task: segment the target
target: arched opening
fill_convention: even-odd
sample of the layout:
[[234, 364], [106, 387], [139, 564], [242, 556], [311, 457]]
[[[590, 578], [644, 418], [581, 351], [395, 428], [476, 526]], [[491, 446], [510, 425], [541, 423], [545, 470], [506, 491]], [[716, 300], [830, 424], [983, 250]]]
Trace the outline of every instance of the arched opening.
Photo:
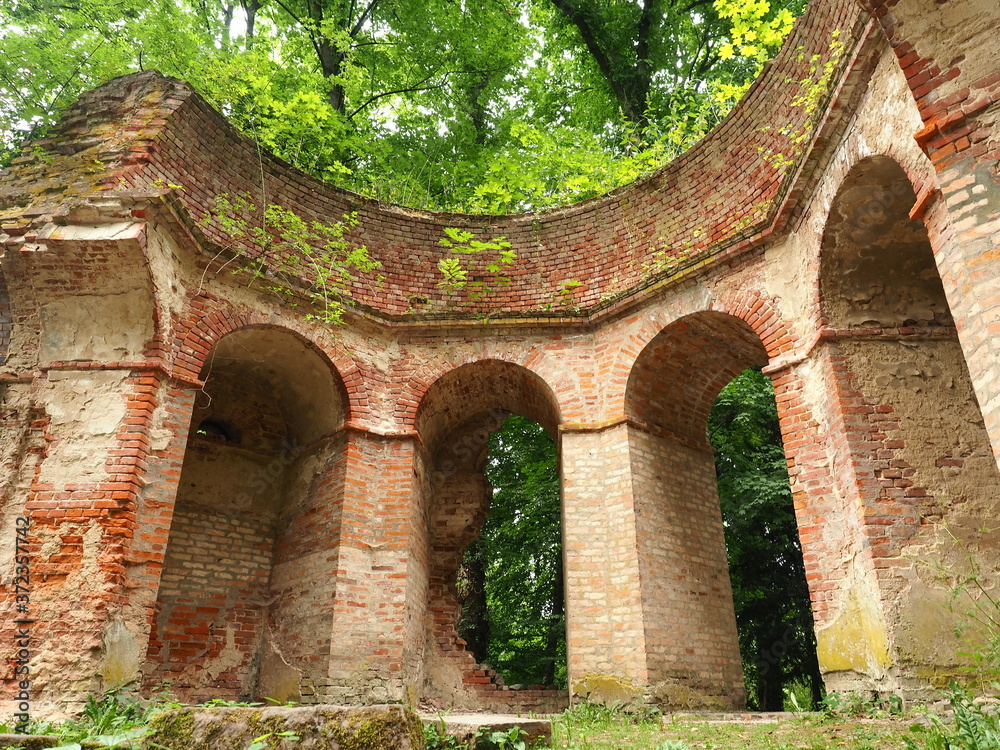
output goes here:
[[[846, 442], [833, 459], [843, 475], [846, 496], [857, 505], [861, 543], [859, 561], [868, 568], [872, 595], [850, 590], [852, 574], [841, 577], [834, 593], [844, 604], [817, 633], [830, 689], [878, 689], [918, 693], [929, 689], [928, 674], [942, 684], [960, 672], [962, 646], [955, 634], [956, 618], [947, 608], [953, 585], [971, 558], [995, 571], [1000, 540], [993, 528], [1000, 494], [1000, 480], [926, 229], [908, 214], [917, 199], [903, 168], [890, 158], [878, 156], [863, 160], [851, 170], [834, 199], [822, 242], [820, 285], [824, 328], [820, 356], [836, 398]], [[885, 645], [881, 659], [863, 644], [851, 645], [860, 600], [882, 617]]]
[[714, 449], [718, 494], [721, 506], [748, 709], [768, 711], [816, 708], [825, 695], [817, 658], [813, 616], [804, 560], [772, 379], [756, 367], [741, 371], [718, 395], [709, 416], [709, 440]]
[[492, 489], [488, 514], [478, 536], [467, 549], [459, 575], [459, 593], [463, 611], [458, 632], [477, 661], [493, 667], [509, 685], [567, 686], [565, 601], [561, 523], [561, 500], [557, 445], [541, 425], [530, 419], [512, 413], [490, 437], [483, 472]]
[[342, 382], [325, 359], [296, 336], [280, 329], [253, 327], [238, 330], [222, 338], [210, 352], [201, 375], [206, 384], [196, 397], [153, 620], [145, 674], [147, 688], [165, 681], [184, 700], [270, 698], [308, 702], [326, 667], [320, 655], [329, 654], [343, 479], [343, 425], [345, 412]]
[[[709, 417], [721, 390], [749, 368], [765, 365], [769, 358], [757, 334], [742, 319], [720, 312], [700, 312], [683, 317], [666, 327], [643, 349], [630, 373], [626, 394], [626, 414], [629, 424], [629, 448], [646, 644], [647, 681], [657, 702], [672, 708], [743, 707], [746, 698], [742, 661], [756, 666], [773, 643], [758, 643], [752, 638], [739, 638], [727, 557], [727, 542], [716, 477], [715, 453], [709, 441]], [[773, 402], [773, 390], [764, 393]], [[765, 538], [765, 528], [755, 530]], [[745, 652], [741, 661], [740, 640]]]
[[490, 508], [493, 490], [483, 472], [489, 457], [491, 435], [500, 430], [511, 414], [539, 425], [555, 441], [560, 417], [553, 393], [540, 377], [522, 367], [501, 361], [489, 360], [458, 367], [435, 382], [421, 402], [416, 422], [425, 450], [424, 460], [430, 470], [425, 504], [429, 538], [428, 635], [425, 663], [424, 699], [443, 708], [510, 708], [556, 710], [565, 699], [565, 692], [510, 689], [491, 667], [479, 663], [458, 634], [462, 605], [457, 584], [460, 570], [470, 544], [478, 537]]

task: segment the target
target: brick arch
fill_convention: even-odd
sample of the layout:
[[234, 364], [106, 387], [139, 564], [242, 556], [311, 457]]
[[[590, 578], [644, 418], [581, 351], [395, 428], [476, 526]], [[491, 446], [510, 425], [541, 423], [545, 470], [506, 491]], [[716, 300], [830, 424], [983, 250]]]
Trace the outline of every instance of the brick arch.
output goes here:
[[706, 429], [709, 413], [719, 391], [739, 373], [748, 367], [768, 363], [768, 353], [757, 333], [746, 321], [726, 312], [706, 310], [681, 317], [667, 326], [644, 347], [631, 370], [626, 388], [624, 405], [626, 417], [635, 422], [665, 431], [698, 445], [707, 443]]
[[818, 300], [823, 323], [835, 329], [917, 325], [951, 325], [951, 315], [928, 235], [928, 229], [920, 216], [920, 203], [912, 177], [913, 172], [893, 156], [877, 153], [856, 160], [839, 184], [824, 225], [820, 248]]
[[320, 358], [331, 371], [342, 402], [345, 422], [362, 420], [370, 413], [370, 401], [361, 369], [349, 355], [341, 352], [335, 354], [322, 347], [303, 332], [288, 326], [275, 324], [270, 316], [254, 311], [217, 310], [197, 319], [196, 323], [188, 329], [177, 346], [172, 374], [185, 381], [200, 380], [213, 348], [227, 335], [241, 329], [254, 327], [280, 330], [294, 337]]
[[540, 375], [522, 365], [499, 359], [477, 359], [449, 370], [428, 386], [419, 402], [413, 424], [424, 443], [432, 453], [444, 438], [469, 421], [493, 413], [514, 413], [535, 420], [554, 436], [562, 420], [554, 391]]
[[[906, 175], [920, 201], [927, 207], [937, 192], [937, 176], [930, 161], [909, 137], [893, 139], [882, 148], [875, 148], [859, 131], [851, 131], [840, 146], [838, 157], [830, 162], [825, 171], [826, 179], [836, 184], [833, 194], [839, 193], [844, 182], [857, 167], [861, 163], [874, 158], [885, 158], [893, 160]], [[832, 206], [832, 202], [826, 206], [826, 215], [821, 217], [821, 224], [825, 225], [829, 218], [829, 210]]]
[[409, 378], [397, 400], [394, 412], [394, 422], [399, 426], [413, 430], [417, 429], [418, 414], [428, 392], [448, 374], [462, 368], [481, 362], [496, 362], [526, 371], [535, 376], [550, 396], [558, 419], [555, 424], [562, 423], [566, 413], [573, 411], [571, 396], [577, 394], [577, 389], [566, 380], [566, 370], [542, 351], [531, 351], [518, 361], [493, 352], [478, 352], [447, 360], [440, 360], [424, 364]]
[[783, 321], [775, 300], [758, 289], [738, 289], [724, 292], [708, 300], [697, 300], [669, 316], [656, 315], [643, 317], [637, 330], [627, 337], [617, 356], [613, 371], [607, 382], [625, 384], [621, 390], [613, 394], [609, 409], [610, 418], [620, 418], [627, 415], [626, 405], [628, 386], [640, 357], [657, 336], [678, 321], [686, 317], [708, 312], [725, 314], [741, 321], [757, 336], [766, 356], [765, 364], [790, 354], [798, 345], [798, 337]]

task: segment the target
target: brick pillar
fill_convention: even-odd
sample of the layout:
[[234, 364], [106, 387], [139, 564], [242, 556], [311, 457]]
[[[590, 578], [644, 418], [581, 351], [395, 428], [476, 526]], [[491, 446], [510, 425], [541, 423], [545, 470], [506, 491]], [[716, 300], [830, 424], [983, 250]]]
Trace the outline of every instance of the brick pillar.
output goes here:
[[645, 697], [671, 709], [738, 708], [746, 702], [711, 447], [625, 422], [590, 432], [567, 426], [562, 433], [563, 501], [570, 686], [576, 696], [605, 701]]
[[[30, 602], [29, 609], [31, 692], [34, 711], [78, 710], [87, 695], [109, 687], [122, 676], [136, 676], [139, 658], [134, 642], [126, 649], [117, 648], [128, 639], [119, 616], [127, 601], [126, 560], [136, 527], [137, 496], [143, 484], [148, 453], [150, 419], [157, 402], [159, 378], [155, 373], [116, 369], [51, 369], [31, 387], [31, 429], [43, 436], [44, 446], [34, 444], [27, 432], [23, 462], [38, 465], [26, 495], [21, 494], [22, 482], [17, 480], [5, 511], [29, 518], [28, 549]], [[13, 627], [14, 598], [8, 590], [4, 629]]]
[[561, 428], [561, 466], [563, 478], [563, 503], [562, 512], [566, 601], [568, 668], [571, 695], [602, 700], [626, 700], [644, 693], [648, 680], [635, 513], [629, 457], [628, 428], [623, 423], [600, 431], [575, 429], [572, 425]]
[[790, 367], [769, 368], [774, 387], [813, 614], [819, 662], [828, 691], [885, 689], [891, 662], [888, 630], [870, 543], [862, 531], [865, 515], [858, 493], [858, 482], [839, 389], [833, 388], [835, 366], [826, 351], [820, 350], [812, 358]]
[[865, 4], [880, 24], [899, 61], [924, 124], [914, 137], [935, 166], [938, 184], [923, 186], [912, 215], [925, 216], [934, 252], [996, 460], [1000, 463], [1000, 376], [996, 365], [1000, 358], [1000, 296], [997, 290], [1000, 268], [1000, 131], [996, 114], [1000, 96], [1000, 64], [993, 53], [995, 29], [1000, 25], [1000, 8], [993, 2], [922, 3], [912, 0], [865, 0]]
[[334, 602], [332, 613], [328, 684], [316, 688], [323, 700], [337, 703], [414, 702], [419, 675], [413, 674], [412, 650], [416, 648], [413, 622], [423, 624], [426, 592], [426, 554], [416, 469], [414, 440], [350, 429], [346, 438], [343, 505]]
[[346, 445], [350, 433], [342, 431], [331, 437], [297, 451], [289, 458], [284, 478], [284, 507], [279, 521], [270, 576], [268, 621], [261, 648], [261, 664], [256, 693], [257, 697], [308, 703], [323, 700], [316, 687], [327, 683], [327, 657], [338, 635], [333, 627], [346, 470]]
[[629, 426], [629, 439], [648, 673], [648, 690], [659, 705], [695, 709], [739, 709], [745, 705], [745, 693], [714, 461], [714, 450], [708, 445], [646, 427]]
[[956, 577], [968, 572], [970, 553], [986, 571], [1000, 564], [998, 545], [978, 532], [995, 517], [1000, 481], [954, 331], [942, 328], [827, 331], [806, 363], [776, 377], [776, 389], [817, 627], [818, 655], [829, 690], [890, 691], [921, 700], [963, 673], [960, 653], [970, 647], [954, 635], [963, 618], [948, 606]]
[[[152, 416], [149, 438], [148, 470], [138, 499], [136, 532], [126, 556], [128, 600], [124, 604], [110, 644], [114, 653], [106, 671], [113, 671], [112, 680], [123, 683], [137, 680], [140, 668], [144, 677], [149, 677], [150, 636], [154, 621], [156, 602], [168, 544], [195, 398], [201, 384], [172, 382], [163, 377], [157, 391], [157, 405]], [[139, 662], [135, 668], [132, 664], [133, 649]], [[154, 654], [158, 645], [153, 644]]]
[[497, 688], [456, 633], [461, 610], [456, 588], [456, 575], [469, 545], [477, 537], [486, 517], [492, 490], [483, 473], [453, 470], [434, 472], [429, 512], [430, 548], [427, 615], [428, 627], [424, 669], [426, 674], [423, 697], [447, 708], [480, 709], [486, 694]]

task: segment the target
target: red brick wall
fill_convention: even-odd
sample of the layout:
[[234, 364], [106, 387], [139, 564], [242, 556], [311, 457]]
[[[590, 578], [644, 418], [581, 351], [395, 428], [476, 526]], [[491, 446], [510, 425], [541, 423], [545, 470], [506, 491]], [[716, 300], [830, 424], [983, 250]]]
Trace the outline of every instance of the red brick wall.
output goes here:
[[268, 588], [275, 534], [274, 520], [243, 517], [184, 502], [182, 498], [172, 520], [170, 545], [160, 583], [155, 624], [150, 639], [148, 657], [155, 666], [147, 678], [150, 689], [165, 679], [177, 695], [188, 701], [203, 701], [211, 698], [248, 699], [253, 696], [257, 676], [254, 662], [261, 645], [265, 601], [270, 597]]
[[0, 271], [0, 366], [6, 358], [11, 336], [13, 319], [9, 294], [7, 288], [6, 276]]

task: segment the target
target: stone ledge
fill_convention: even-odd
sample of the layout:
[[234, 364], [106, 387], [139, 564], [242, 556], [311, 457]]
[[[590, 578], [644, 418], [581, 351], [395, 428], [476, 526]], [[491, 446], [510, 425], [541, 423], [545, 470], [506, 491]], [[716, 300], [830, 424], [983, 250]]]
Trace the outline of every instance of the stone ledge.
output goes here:
[[[271, 750], [420, 750], [423, 746], [423, 731], [419, 718], [409, 709], [400, 705], [378, 705], [366, 707], [319, 705], [293, 708], [272, 707], [252, 708], [184, 708], [166, 711], [154, 717], [150, 724], [150, 732], [141, 746], [146, 750], [245, 750], [255, 739], [268, 735]], [[274, 735], [284, 732], [292, 733], [299, 739], [283, 739]]]
[[58, 746], [61, 740], [57, 736], [39, 735], [0, 734], [0, 748], [23, 748], [26, 750], [44, 750]]

